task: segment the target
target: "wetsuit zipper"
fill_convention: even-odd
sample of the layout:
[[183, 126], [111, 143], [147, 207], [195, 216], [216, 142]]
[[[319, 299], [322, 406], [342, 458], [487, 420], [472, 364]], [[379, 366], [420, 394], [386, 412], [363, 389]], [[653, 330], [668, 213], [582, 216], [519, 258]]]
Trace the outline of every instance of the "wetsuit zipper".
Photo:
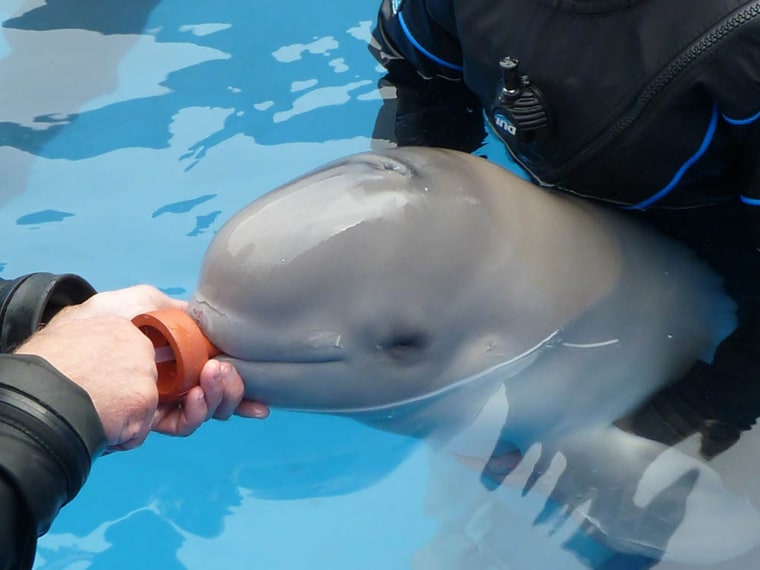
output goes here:
[[510, 153], [520, 165], [528, 171], [540, 184], [550, 186], [546, 179], [558, 180], [568, 171], [587, 160], [621, 135], [637, 120], [651, 100], [662, 91], [665, 86], [705, 52], [738, 28], [750, 22], [760, 15], [760, 1], [756, 1], [705, 33], [677, 57], [650, 82], [631, 109], [618, 119], [613, 126], [593, 143], [580, 151], [557, 168], [544, 173], [543, 177], [539, 177], [518, 158], [510, 148]]

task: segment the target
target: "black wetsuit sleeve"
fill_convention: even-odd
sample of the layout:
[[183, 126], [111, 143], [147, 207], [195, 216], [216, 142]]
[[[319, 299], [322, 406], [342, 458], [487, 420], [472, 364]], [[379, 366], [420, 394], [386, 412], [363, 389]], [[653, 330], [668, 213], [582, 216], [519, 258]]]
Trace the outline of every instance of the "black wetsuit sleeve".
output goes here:
[[465, 86], [462, 75], [462, 56], [458, 42], [449, 25], [450, 2], [439, 0], [406, 0], [402, 2], [383, 0], [369, 50], [388, 72], [381, 82], [381, 86], [389, 84], [396, 88], [395, 141], [400, 146], [439, 146], [472, 152], [482, 144], [485, 134], [481, 103], [475, 94]]
[[87, 393], [60, 373], [46, 361], [36, 356], [0, 354], [0, 570], [32, 568], [37, 537], [46, 531], [60, 508], [78, 493], [90, 471], [92, 460], [102, 452], [106, 444], [103, 428], [95, 409]]

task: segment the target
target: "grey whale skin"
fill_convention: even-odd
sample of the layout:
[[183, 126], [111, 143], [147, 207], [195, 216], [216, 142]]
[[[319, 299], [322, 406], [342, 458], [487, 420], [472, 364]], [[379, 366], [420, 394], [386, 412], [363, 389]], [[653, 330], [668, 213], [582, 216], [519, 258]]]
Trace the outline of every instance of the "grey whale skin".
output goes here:
[[408, 147], [350, 156], [303, 175], [250, 203], [223, 225], [208, 248], [189, 310], [206, 334], [236, 366], [245, 380], [247, 396], [286, 409], [345, 415], [374, 426], [428, 440], [441, 470], [471, 479], [470, 508], [437, 509], [443, 528], [456, 528], [467, 547], [444, 556], [431, 547], [420, 552], [417, 567], [461, 568], [516, 563], [503, 537], [515, 534], [513, 519], [501, 534], [496, 514], [476, 535], [461, 530], [486, 502], [502, 513], [500, 495], [483, 489], [480, 471], [510, 457], [523, 458], [503, 481], [546, 496], [570, 510], [578, 529], [618, 552], [686, 563], [719, 561], [748, 552], [760, 541], [760, 515], [741, 489], [728, 488], [719, 473], [689, 449], [670, 448], [619, 429], [613, 425], [710, 352], [734, 326], [734, 306], [722, 290], [719, 279], [685, 249], [600, 206], [542, 190], [484, 159], [449, 150]]

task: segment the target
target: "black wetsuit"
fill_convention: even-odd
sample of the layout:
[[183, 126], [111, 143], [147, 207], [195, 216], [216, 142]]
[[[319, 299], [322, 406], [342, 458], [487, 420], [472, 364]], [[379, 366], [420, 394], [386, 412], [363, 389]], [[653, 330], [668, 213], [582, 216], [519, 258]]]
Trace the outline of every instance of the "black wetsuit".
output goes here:
[[84, 483], [90, 469], [91, 461], [104, 450], [106, 442], [104, 431], [91, 400], [85, 391], [62, 375], [44, 360], [33, 356], [0, 355], [0, 568], [17, 570], [31, 567], [35, 556], [37, 537], [46, 531], [59, 509], [76, 495]]
[[383, 80], [396, 86], [395, 136], [399, 145], [445, 146], [472, 152], [483, 142], [485, 120], [536, 183], [603, 201], [628, 210], [689, 245], [724, 277], [727, 290], [738, 301], [739, 329], [724, 342], [710, 367], [700, 362], [685, 380], [663, 393], [650, 411], [670, 417], [659, 427], [641, 432], [664, 441], [674, 441], [697, 429], [704, 433], [705, 456], [717, 454], [753, 424], [760, 410], [760, 253], [760, 5], [760, 0], [695, 0], [688, 3], [658, 0], [383, 0], [370, 49], [389, 72]]
[[[38, 356], [0, 354], [0, 570], [32, 568], [36, 547], [37, 537], [46, 531], [60, 508], [76, 495], [84, 483], [93, 461], [105, 449], [106, 439], [101, 422], [87, 393]], [[76, 275], [29, 274], [13, 281], [0, 280], [0, 352], [8, 353], [64, 306], [81, 302], [95, 292], [90, 285]]]
[[[390, 80], [399, 86], [399, 143], [439, 144], [435, 136], [450, 130], [449, 121], [469, 106], [472, 128], [476, 129], [484, 111], [495, 133], [500, 136], [513, 156], [539, 183], [637, 209], [653, 206], [679, 207], [713, 203], [741, 196], [749, 202], [760, 199], [760, 80], [760, 2], [695, 0], [685, 5], [664, 0], [384, 0], [374, 38], [374, 54], [388, 68]], [[511, 58], [503, 70], [500, 61]]]

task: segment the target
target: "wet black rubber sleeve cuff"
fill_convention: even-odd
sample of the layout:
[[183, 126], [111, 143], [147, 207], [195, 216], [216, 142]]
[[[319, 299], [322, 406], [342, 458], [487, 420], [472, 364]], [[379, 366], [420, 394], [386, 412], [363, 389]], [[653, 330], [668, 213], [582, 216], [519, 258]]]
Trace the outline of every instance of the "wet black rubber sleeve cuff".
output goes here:
[[[0, 355], [0, 486], [4, 487], [3, 494], [7, 494], [7, 487], [11, 486], [18, 501], [16, 505], [0, 504], [3, 521], [10, 514], [23, 523], [24, 528], [17, 531], [15, 554], [7, 553], [9, 559], [20, 551], [28, 551], [29, 535], [35, 537], [45, 532], [61, 507], [76, 496], [88, 476], [93, 459], [102, 453], [107, 443], [102, 425], [92, 402], [87, 393], [43, 359], [33, 355]], [[5, 552], [0, 552], [0, 559], [6, 559]], [[5, 540], [0, 545], [5, 547]]]
[[0, 279], [0, 353], [10, 353], [63, 308], [70, 305], [80, 304], [96, 293], [90, 282], [75, 274], [54, 274], [42, 272], [36, 272], [13, 279]]

